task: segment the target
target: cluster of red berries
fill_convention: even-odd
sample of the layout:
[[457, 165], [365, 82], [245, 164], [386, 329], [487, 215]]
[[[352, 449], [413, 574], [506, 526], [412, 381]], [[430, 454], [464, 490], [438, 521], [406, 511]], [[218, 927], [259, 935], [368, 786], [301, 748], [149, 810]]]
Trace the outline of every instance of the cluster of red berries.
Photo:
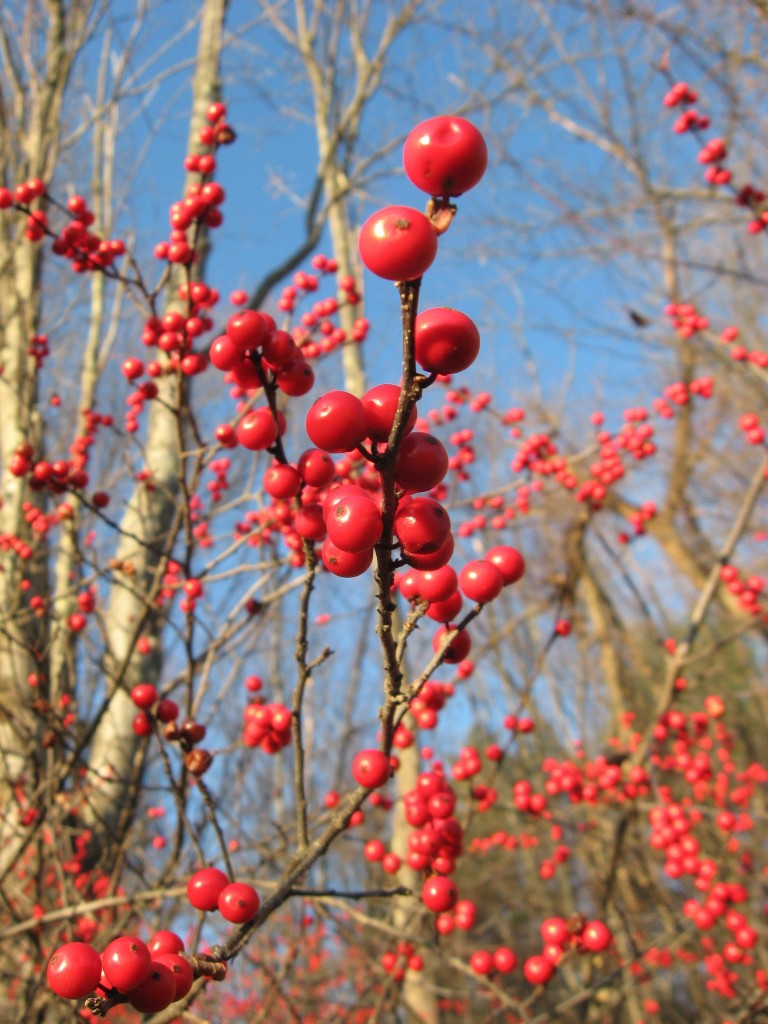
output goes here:
[[278, 703], [266, 704], [259, 700], [255, 700], [247, 705], [244, 711], [245, 723], [242, 736], [245, 745], [251, 747], [259, 746], [265, 753], [274, 754], [290, 744], [293, 717], [290, 709]]
[[86, 942], [69, 942], [58, 948], [50, 958], [47, 969], [47, 983], [55, 993], [65, 999], [81, 999], [94, 994], [112, 1002], [125, 1002], [143, 1013], [157, 1013], [184, 997], [194, 982], [193, 967], [184, 954], [184, 943], [174, 932], [162, 931], [154, 934], [147, 944], [136, 936], [122, 935], [110, 942], [101, 955]]
[[250, 884], [239, 882], [231, 882], [225, 873], [215, 867], [208, 867], [195, 872], [188, 880], [186, 888], [188, 901], [196, 909], [207, 912], [218, 911], [227, 921], [237, 924], [244, 924], [256, 918], [260, 905], [260, 899], [256, 890]]

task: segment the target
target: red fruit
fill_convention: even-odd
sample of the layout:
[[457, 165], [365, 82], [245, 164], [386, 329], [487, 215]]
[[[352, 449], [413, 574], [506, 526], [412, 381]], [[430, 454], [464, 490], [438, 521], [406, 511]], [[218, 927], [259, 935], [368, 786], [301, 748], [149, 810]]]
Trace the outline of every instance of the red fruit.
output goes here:
[[592, 952], [600, 952], [606, 950], [613, 940], [612, 934], [609, 928], [602, 922], [598, 920], [594, 920], [587, 923], [581, 931], [579, 938], [582, 947]]
[[527, 981], [534, 985], [545, 984], [550, 980], [554, 973], [555, 968], [551, 961], [540, 955], [534, 955], [526, 960], [523, 966], [524, 975]]
[[145, 712], [141, 711], [134, 718], [132, 724], [132, 729], [136, 736], [143, 737], [149, 736], [152, 732], [152, 723], [150, 718]]
[[431, 223], [426, 216], [417, 210], [406, 206], [390, 206], [380, 210], [367, 219], [360, 232], [358, 245], [361, 258], [365, 266], [376, 275], [391, 281], [408, 281], [420, 278], [432, 263], [437, 252], [437, 236]]
[[352, 765], [352, 773], [355, 780], [358, 784], [370, 789], [378, 788], [386, 784], [390, 777], [392, 772], [389, 756], [377, 749], [364, 749], [355, 755]]
[[122, 992], [127, 992], [139, 985], [146, 979], [150, 971], [151, 955], [145, 943], [136, 937], [130, 936], [120, 936], [108, 944], [102, 955], [103, 972], [110, 985]]
[[279, 370], [275, 378], [278, 388], [284, 393], [293, 397], [303, 396], [311, 391], [314, 385], [315, 377], [313, 369], [302, 356], [298, 355], [290, 364]]
[[304, 482], [312, 487], [321, 488], [330, 483], [335, 474], [335, 463], [327, 452], [314, 448], [305, 451], [300, 457], [297, 464], [298, 470]]
[[[444, 655], [444, 659], [447, 663], [455, 664], [465, 659], [468, 655], [471, 648], [471, 639], [467, 630], [460, 630], [450, 643]], [[433, 648], [435, 651], [439, 650], [443, 642], [443, 638], [447, 632], [453, 631], [454, 627], [449, 623], [438, 628], [433, 638]]]
[[477, 950], [470, 956], [470, 968], [477, 974], [482, 975], [486, 975], [490, 974], [494, 967], [494, 962], [492, 954], [485, 950]]
[[263, 479], [263, 485], [266, 492], [275, 499], [286, 499], [294, 497], [300, 490], [302, 483], [301, 476], [295, 467], [285, 464], [279, 464], [266, 469]]
[[395, 464], [395, 475], [398, 485], [406, 491], [428, 491], [442, 481], [448, 471], [448, 455], [442, 443], [434, 436], [425, 432], [414, 431], [403, 439]]
[[352, 578], [363, 574], [371, 565], [373, 558], [373, 553], [372, 549], [356, 552], [347, 552], [338, 547], [327, 537], [321, 547], [321, 558], [326, 569], [334, 575], [345, 578]]
[[143, 374], [144, 370], [143, 362], [137, 358], [127, 358], [122, 364], [121, 371], [127, 380], [135, 380]]
[[428, 607], [426, 613], [428, 617], [434, 621], [445, 623], [455, 620], [458, 616], [463, 605], [463, 600], [460, 592], [457, 589], [451, 596], [443, 601], [435, 602], [431, 602]]
[[374, 838], [366, 843], [364, 849], [364, 858], [370, 862], [380, 862], [384, 857], [386, 853], [386, 849], [382, 841]]
[[253, 410], [245, 415], [236, 428], [236, 435], [239, 442], [242, 446], [250, 450], [264, 450], [276, 441], [278, 434], [278, 426], [269, 408], [264, 407]]
[[161, 930], [154, 933], [147, 944], [153, 959], [157, 959], [164, 954], [177, 954], [184, 951], [184, 943], [180, 936], [174, 932], [169, 930]]
[[494, 565], [502, 574], [505, 586], [518, 581], [525, 573], [525, 562], [522, 555], [515, 548], [508, 546], [498, 546], [488, 550], [484, 559]]
[[217, 910], [220, 892], [230, 883], [228, 877], [220, 870], [213, 867], [208, 867], [195, 872], [189, 879], [187, 883], [187, 897], [191, 905], [199, 910], [208, 911]]
[[450, 516], [440, 503], [430, 498], [417, 497], [400, 501], [394, 519], [394, 531], [403, 548], [410, 553], [421, 553], [428, 554], [437, 551], [444, 543], [450, 532]]
[[517, 963], [517, 958], [514, 952], [507, 947], [498, 947], [493, 954], [493, 963], [496, 970], [500, 973], [507, 973], [513, 970]]
[[454, 569], [447, 564], [437, 569], [425, 571], [414, 570], [413, 575], [416, 592], [421, 599], [430, 602], [440, 602], [448, 600], [457, 590], [458, 578]]
[[415, 324], [415, 355], [417, 363], [428, 373], [451, 374], [462, 371], [473, 363], [479, 351], [480, 339], [478, 329], [472, 320], [462, 312], [448, 308], [440, 307], [424, 311], [417, 316]]
[[331, 391], [317, 399], [308, 411], [305, 422], [307, 434], [314, 445], [326, 452], [345, 452], [355, 449], [366, 436], [365, 413], [360, 399], [350, 393], [343, 391]]
[[475, 560], [466, 564], [462, 569], [459, 575], [459, 584], [464, 595], [470, 600], [481, 604], [493, 600], [501, 591], [504, 585], [504, 580], [500, 571], [490, 562], [486, 560]]
[[81, 999], [92, 993], [100, 982], [102, 969], [101, 957], [91, 945], [83, 942], [70, 942], [59, 947], [53, 954], [48, 963], [46, 974], [47, 982], [52, 991], [62, 998], [69, 999]]
[[351, 494], [336, 503], [326, 520], [329, 540], [342, 550], [348, 552], [358, 552], [369, 551], [380, 539], [383, 527], [381, 512], [373, 500], [366, 496]]
[[266, 339], [269, 330], [266, 322], [259, 313], [251, 310], [235, 313], [227, 322], [226, 333], [242, 351], [249, 349], [255, 349], [260, 347]]
[[425, 570], [435, 570], [444, 566], [448, 563], [454, 552], [454, 542], [453, 535], [449, 532], [441, 545], [432, 552], [425, 551], [415, 552], [404, 549], [402, 553], [407, 562], [416, 569]]
[[224, 372], [232, 370], [243, 360], [244, 352], [229, 335], [225, 334], [214, 339], [209, 350], [209, 357], [212, 364], [218, 369]]
[[407, 137], [403, 154], [403, 161], [406, 174], [414, 185], [431, 195], [440, 197], [459, 196], [478, 183], [485, 171], [487, 164], [487, 148], [482, 135], [474, 125], [460, 117], [444, 115], [431, 118], [417, 125]]
[[144, 980], [127, 992], [128, 1003], [142, 1013], [157, 1013], [169, 1006], [175, 997], [176, 985], [174, 975], [169, 966], [158, 961], [151, 961], [147, 975]]
[[159, 963], [168, 968], [174, 980], [175, 991], [171, 1001], [175, 1002], [184, 997], [190, 990], [194, 981], [194, 975], [190, 963], [182, 956], [177, 953], [158, 953], [153, 959], [153, 963]]
[[218, 898], [218, 908], [223, 917], [230, 922], [240, 924], [250, 921], [256, 916], [260, 905], [260, 900], [257, 892], [253, 887], [245, 883], [232, 883], [225, 886], [221, 891]]
[[421, 894], [424, 905], [434, 913], [443, 913], [453, 909], [458, 899], [458, 891], [454, 882], [445, 876], [435, 875], [430, 878], [424, 883]]
[[[365, 414], [366, 432], [370, 440], [383, 442], [388, 440], [394, 421], [401, 393], [400, 385], [383, 383], [375, 386], [367, 391], [361, 400]], [[407, 420], [406, 433], [412, 430], [417, 418], [417, 410], [414, 405]]]
[[542, 940], [545, 944], [552, 943], [556, 944], [560, 946], [564, 945], [568, 939], [570, 934], [566, 921], [560, 917], [552, 917], [544, 920], [540, 927], [540, 931]]
[[292, 337], [286, 330], [275, 330], [269, 334], [263, 344], [262, 357], [268, 368], [277, 371], [288, 367], [298, 357], [298, 348]]
[[148, 683], [140, 683], [133, 687], [131, 691], [131, 699], [136, 706], [144, 710], [149, 709], [157, 701], [158, 695], [156, 687], [152, 684]]

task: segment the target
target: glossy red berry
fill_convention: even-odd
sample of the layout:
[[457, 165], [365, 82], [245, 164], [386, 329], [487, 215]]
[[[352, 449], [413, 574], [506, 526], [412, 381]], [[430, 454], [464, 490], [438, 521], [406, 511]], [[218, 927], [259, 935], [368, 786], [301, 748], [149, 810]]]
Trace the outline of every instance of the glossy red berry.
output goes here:
[[53, 954], [48, 963], [46, 974], [47, 982], [52, 991], [62, 998], [69, 999], [82, 999], [94, 991], [101, 980], [102, 966], [101, 957], [91, 945], [83, 942], [70, 942], [59, 947]]
[[157, 959], [161, 954], [177, 954], [184, 951], [184, 942], [178, 934], [169, 930], [161, 930], [154, 933], [147, 944], [148, 948], [153, 959]]
[[485, 171], [487, 164], [487, 147], [481, 133], [471, 122], [456, 116], [444, 115], [431, 118], [417, 125], [409, 134], [404, 147], [403, 161], [406, 174], [414, 185], [431, 195], [440, 197], [459, 196], [478, 183]]
[[[384, 383], [373, 387], [364, 394], [361, 400], [364, 410], [367, 436], [374, 441], [383, 442], [388, 440], [394, 422], [401, 393], [400, 385]], [[415, 406], [411, 409], [404, 432], [410, 432], [414, 427], [417, 416], [417, 410]]]
[[406, 491], [429, 491], [444, 479], [448, 469], [448, 455], [442, 443], [434, 436], [425, 432], [413, 431], [403, 439], [395, 464], [395, 475], [398, 485]]
[[429, 219], [418, 210], [404, 206], [390, 206], [376, 212], [364, 223], [359, 236], [359, 251], [363, 264], [376, 275], [391, 281], [408, 281], [420, 278], [433, 262], [437, 252], [437, 235]]
[[494, 968], [500, 973], [507, 973], [513, 970], [517, 963], [517, 957], [513, 951], [507, 947], [497, 947], [493, 954], [493, 960]]
[[494, 970], [494, 962], [492, 954], [486, 950], [477, 950], [470, 955], [470, 967], [476, 974], [483, 975], [488, 975]]
[[608, 948], [614, 938], [610, 930], [602, 921], [596, 920], [587, 922], [581, 932], [579, 938], [582, 947], [592, 952], [601, 952]]
[[142, 1013], [157, 1013], [169, 1006], [175, 997], [176, 983], [171, 968], [161, 961], [151, 961], [146, 977], [136, 986], [126, 992], [129, 1004]]
[[339, 453], [353, 450], [366, 437], [366, 426], [364, 409], [360, 399], [347, 391], [330, 391], [316, 400], [307, 413], [305, 423], [307, 434], [314, 445], [325, 452]]
[[177, 953], [159, 953], [153, 957], [153, 963], [160, 963], [169, 969], [174, 981], [175, 989], [172, 1001], [177, 1001], [185, 996], [191, 988], [194, 981], [194, 976], [192, 968], [188, 960]]
[[410, 553], [428, 553], [437, 551], [443, 544], [450, 532], [451, 525], [448, 513], [440, 503], [432, 499], [424, 497], [406, 498], [399, 503], [394, 520], [394, 531], [404, 550]]
[[235, 882], [224, 887], [218, 897], [218, 910], [226, 920], [234, 923], [241, 924], [251, 920], [256, 916], [260, 905], [260, 900], [258, 894], [254, 888], [248, 884]]
[[187, 897], [191, 905], [199, 910], [208, 911], [216, 910], [218, 906], [218, 899], [222, 890], [230, 883], [225, 873], [213, 867], [208, 867], [195, 872], [189, 879], [187, 883]]
[[438, 307], [420, 312], [416, 318], [414, 340], [416, 361], [427, 373], [452, 374], [464, 370], [473, 363], [479, 351], [480, 337], [477, 327], [469, 317], [455, 309]]
[[518, 550], [513, 547], [501, 545], [492, 548], [485, 554], [485, 560], [491, 563], [501, 572], [505, 586], [517, 582], [525, 573], [525, 560]]
[[551, 961], [542, 955], [534, 955], [527, 959], [523, 966], [523, 972], [525, 977], [528, 982], [534, 985], [546, 984], [550, 980], [554, 973], [555, 968]]
[[[471, 637], [466, 629], [459, 631], [450, 643], [444, 655], [444, 659], [447, 663], [456, 664], [468, 657], [471, 647]], [[445, 634], [453, 631], [454, 627], [449, 623], [438, 628], [433, 638], [433, 648], [436, 652], [441, 648]]]
[[147, 710], [153, 706], [158, 698], [157, 688], [152, 683], [140, 683], [133, 687], [131, 691], [131, 698], [134, 704], [143, 710]]
[[321, 548], [321, 558], [326, 569], [334, 575], [345, 578], [352, 578], [362, 575], [371, 565], [373, 558], [373, 550], [369, 549], [358, 552], [347, 552], [340, 548], [331, 541], [329, 537], [326, 537]]
[[245, 415], [236, 428], [237, 441], [245, 448], [255, 451], [268, 449], [276, 440], [278, 435], [278, 426], [269, 408], [264, 407], [252, 410]]
[[350, 494], [335, 504], [327, 518], [326, 524], [330, 541], [342, 550], [349, 552], [358, 552], [369, 551], [380, 539], [383, 527], [381, 512], [375, 502], [367, 496]]
[[352, 773], [355, 780], [358, 784], [370, 789], [382, 787], [389, 780], [392, 770], [389, 757], [382, 751], [375, 749], [364, 749], [355, 755], [352, 765]]
[[149, 974], [151, 959], [151, 955], [146, 944], [137, 937], [124, 935], [117, 938], [108, 944], [102, 955], [103, 972], [110, 985], [122, 992], [127, 992], [142, 983]]
[[473, 560], [464, 566], [459, 575], [459, 585], [464, 595], [471, 601], [479, 603], [485, 603], [494, 599], [502, 591], [504, 584], [504, 579], [501, 572], [489, 560]]
[[303, 452], [298, 461], [297, 467], [303, 481], [312, 487], [321, 488], [330, 483], [335, 474], [335, 462], [327, 452], [312, 448]]
[[435, 875], [425, 881], [421, 894], [424, 905], [431, 911], [435, 913], [444, 913], [453, 909], [458, 899], [458, 891], [454, 882], [445, 876]]

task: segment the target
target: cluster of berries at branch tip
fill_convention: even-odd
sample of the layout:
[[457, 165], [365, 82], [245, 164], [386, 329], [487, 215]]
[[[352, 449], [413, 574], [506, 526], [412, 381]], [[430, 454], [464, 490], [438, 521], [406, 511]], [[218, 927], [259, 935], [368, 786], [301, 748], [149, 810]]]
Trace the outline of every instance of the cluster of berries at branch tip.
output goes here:
[[[733, 171], [723, 165], [728, 155], [725, 141], [718, 136], [705, 141], [697, 155], [698, 162], [705, 166], [704, 179], [712, 185], [729, 187], [738, 205], [748, 208], [754, 216], [747, 226], [748, 232], [754, 235], [768, 228], [768, 209], [765, 192], [748, 183], [742, 186], [733, 185]], [[673, 128], [678, 134], [691, 133], [697, 136], [711, 126], [709, 117], [702, 115], [691, 105], [698, 101], [698, 93], [685, 82], [675, 82], [662, 99], [667, 108], [685, 107], [674, 123]]]

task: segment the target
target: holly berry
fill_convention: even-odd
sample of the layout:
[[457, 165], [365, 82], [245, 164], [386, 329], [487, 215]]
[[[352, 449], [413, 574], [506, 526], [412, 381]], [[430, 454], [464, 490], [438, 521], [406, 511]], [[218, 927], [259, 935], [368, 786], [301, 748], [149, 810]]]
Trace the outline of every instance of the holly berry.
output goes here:
[[408, 281], [420, 278], [433, 262], [437, 252], [437, 235], [431, 223], [426, 216], [417, 210], [406, 206], [389, 206], [378, 211], [368, 218], [360, 232], [358, 246], [363, 264], [376, 275], [391, 281]]
[[248, 412], [239, 423], [236, 429], [237, 440], [245, 448], [255, 451], [267, 449], [274, 443], [278, 435], [278, 426], [269, 408], [263, 407]]
[[133, 687], [131, 691], [131, 699], [136, 706], [143, 710], [147, 710], [153, 706], [158, 698], [157, 688], [152, 683], [140, 683]]
[[[401, 393], [400, 385], [384, 383], [373, 387], [364, 394], [361, 400], [364, 410], [367, 436], [374, 441], [383, 442], [388, 440], [395, 418]], [[417, 416], [417, 411], [415, 406], [411, 409], [404, 432], [410, 432], [414, 427]]]
[[423, 886], [421, 895], [424, 905], [434, 913], [443, 913], [453, 909], [458, 899], [458, 891], [454, 881], [444, 876], [436, 875], [426, 880]]
[[345, 552], [360, 552], [369, 551], [380, 539], [383, 527], [381, 512], [373, 500], [365, 495], [350, 494], [336, 503], [327, 519], [326, 524], [330, 541]]
[[256, 916], [260, 905], [260, 900], [258, 894], [254, 888], [248, 884], [235, 882], [227, 885], [221, 890], [218, 899], [218, 908], [223, 917], [230, 922], [240, 924], [250, 921]]
[[357, 552], [349, 552], [345, 551], [333, 543], [327, 536], [321, 548], [321, 558], [326, 569], [334, 575], [345, 578], [352, 578], [363, 574], [371, 565], [373, 558], [373, 549], [368, 549]]
[[448, 455], [442, 443], [434, 436], [425, 432], [413, 431], [403, 439], [395, 464], [395, 475], [398, 486], [407, 491], [425, 491], [430, 490], [442, 481], [448, 470]]
[[500, 973], [508, 973], [514, 969], [517, 963], [517, 958], [514, 952], [507, 947], [498, 947], [493, 954], [493, 963], [496, 970]]
[[501, 545], [492, 548], [485, 554], [485, 560], [491, 563], [501, 572], [505, 586], [518, 581], [525, 573], [525, 562], [523, 556], [514, 547]]
[[187, 897], [191, 905], [199, 910], [206, 911], [217, 910], [220, 892], [230, 883], [228, 877], [220, 870], [213, 867], [208, 867], [195, 872], [189, 879], [187, 883]]
[[307, 434], [314, 445], [326, 452], [340, 453], [355, 449], [366, 436], [366, 425], [364, 408], [359, 398], [345, 391], [331, 391], [317, 399], [307, 413], [305, 423]]
[[47, 966], [46, 976], [49, 987], [59, 996], [66, 999], [82, 999], [94, 991], [101, 980], [102, 966], [101, 958], [96, 950], [88, 943], [80, 942], [70, 942], [59, 947], [52, 955]]
[[378, 788], [386, 784], [390, 777], [392, 772], [389, 756], [377, 749], [364, 749], [355, 755], [352, 765], [352, 773], [355, 780], [358, 784], [369, 789]]
[[157, 1013], [169, 1006], [175, 997], [176, 987], [176, 982], [170, 966], [158, 961], [151, 961], [146, 977], [136, 986], [130, 989], [127, 993], [128, 1002], [136, 1009], [143, 1013]]
[[153, 959], [157, 959], [161, 954], [177, 954], [184, 951], [184, 943], [180, 936], [174, 932], [169, 930], [161, 930], [154, 933], [147, 944], [148, 948]]
[[471, 122], [456, 116], [443, 115], [431, 118], [419, 124], [409, 133], [404, 146], [403, 161], [406, 174], [414, 185], [431, 195], [440, 197], [459, 196], [477, 184], [484, 174], [487, 164], [487, 147], [481, 133]]
[[462, 312], [454, 309], [439, 307], [420, 312], [416, 318], [414, 340], [416, 361], [427, 372], [447, 375], [462, 371], [473, 363], [479, 351], [480, 341], [478, 329], [472, 320]]
[[534, 955], [527, 959], [523, 966], [523, 972], [525, 977], [528, 982], [534, 985], [546, 984], [550, 980], [554, 973], [555, 968], [551, 961], [542, 955]]
[[102, 955], [103, 972], [110, 985], [122, 992], [127, 992], [141, 984], [148, 976], [152, 959], [147, 945], [137, 937], [124, 935], [117, 938], [108, 944]]
[[488, 975], [494, 970], [494, 962], [492, 954], [488, 951], [484, 950], [477, 950], [470, 955], [470, 967], [476, 974], [483, 975]]
[[174, 980], [175, 989], [172, 1001], [177, 1001], [184, 997], [190, 990], [194, 981], [194, 974], [189, 961], [177, 953], [159, 953], [153, 957], [153, 963], [159, 963], [168, 968]]
[[459, 575], [459, 585], [463, 593], [469, 600], [481, 603], [485, 603], [496, 598], [503, 588], [504, 580], [502, 574], [496, 566], [487, 560], [473, 560], [464, 566]]
[[612, 934], [609, 928], [602, 922], [598, 920], [588, 921], [581, 932], [579, 938], [582, 947], [592, 952], [601, 952], [608, 948], [613, 940]]

